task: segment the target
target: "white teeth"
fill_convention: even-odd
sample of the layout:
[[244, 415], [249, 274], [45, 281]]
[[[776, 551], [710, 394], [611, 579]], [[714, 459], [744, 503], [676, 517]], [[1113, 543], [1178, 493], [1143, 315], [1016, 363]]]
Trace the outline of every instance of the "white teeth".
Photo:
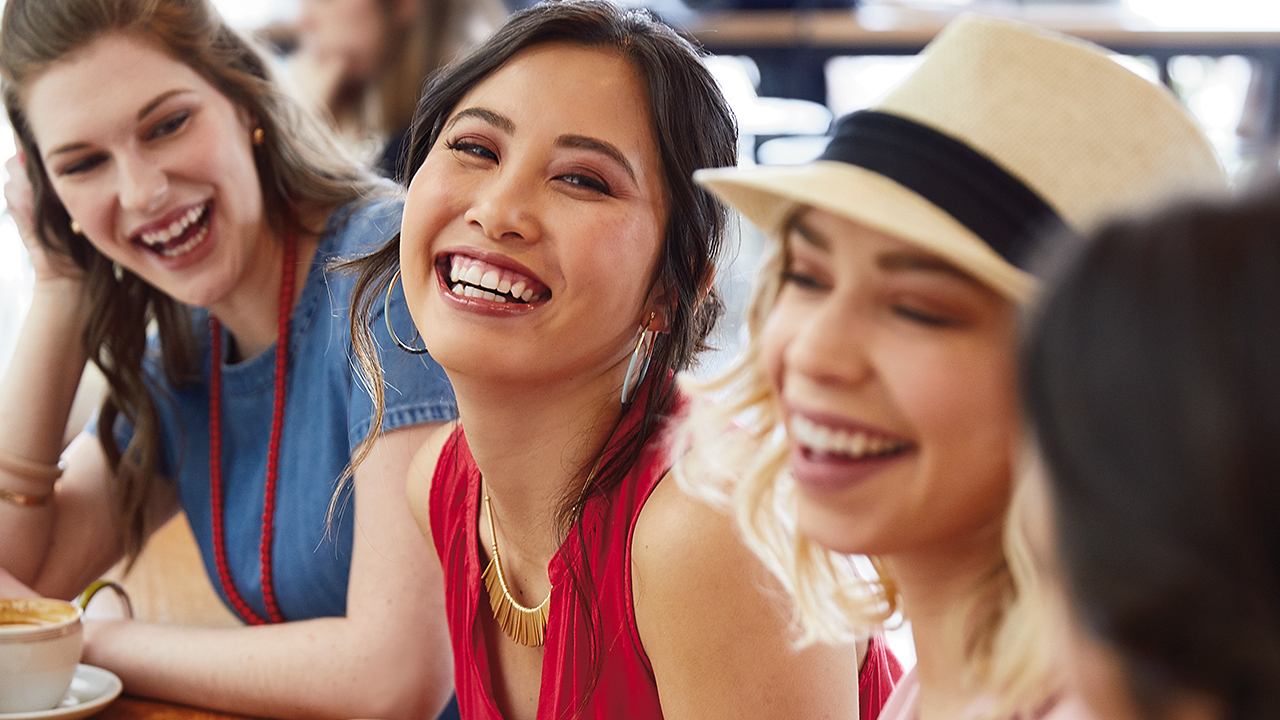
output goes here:
[[[157, 231], [142, 234], [140, 239], [145, 243], [152, 246], [162, 245], [176, 238], [202, 216], [207, 206], [201, 205], [192, 208], [182, 216], [170, 224], [167, 228]], [[184, 246], [189, 244], [184, 242]]]
[[177, 247], [169, 249], [162, 250], [162, 256], [169, 258], [176, 257], [185, 254], [193, 249], [203, 241], [207, 235], [208, 231], [207, 226], [202, 228], [190, 238]]
[[812, 450], [819, 452], [847, 456], [855, 459], [884, 455], [904, 449], [908, 444], [887, 437], [870, 435], [861, 431], [851, 433], [819, 425], [801, 416], [794, 416], [789, 423], [789, 432], [796, 442]]
[[450, 289], [455, 295], [480, 298], [495, 302], [514, 302], [522, 300], [527, 303], [542, 300], [523, 278], [517, 273], [460, 255], [454, 255], [450, 258], [449, 281]]
[[854, 434], [849, 443], [848, 447], [852, 455], [859, 456], [865, 452], [867, 447], [867, 437], [865, 433], [859, 432]]

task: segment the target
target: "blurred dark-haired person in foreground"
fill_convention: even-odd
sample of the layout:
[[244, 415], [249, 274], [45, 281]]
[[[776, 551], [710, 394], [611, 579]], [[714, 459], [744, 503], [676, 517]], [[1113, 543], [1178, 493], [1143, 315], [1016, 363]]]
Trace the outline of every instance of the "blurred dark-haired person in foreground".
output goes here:
[[1024, 399], [1045, 469], [1032, 477], [1027, 500], [1041, 512], [1042, 559], [1051, 558], [1049, 537], [1057, 537], [1057, 569], [1069, 609], [1064, 627], [1072, 682], [1102, 719], [1257, 720], [1280, 717], [1280, 372], [1280, 186], [1273, 185], [1233, 202], [1193, 201], [1151, 217], [1118, 222], [1100, 231], [1059, 266], [1057, 279], [1029, 331], [1023, 358]]

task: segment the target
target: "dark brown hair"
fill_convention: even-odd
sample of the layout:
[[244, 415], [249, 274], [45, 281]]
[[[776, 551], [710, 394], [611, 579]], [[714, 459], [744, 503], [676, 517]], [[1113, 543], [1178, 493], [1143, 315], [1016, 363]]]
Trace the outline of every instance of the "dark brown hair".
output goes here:
[[[283, 95], [271, 79], [266, 59], [255, 48], [226, 24], [206, 0], [7, 0], [0, 29], [0, 78], [6, 110], [26, 158], [26, 170], [33, 189], [35, 235], [50, 253], [67, 256], [86, 273], [91, 308], [82, 339], [84, 350], [108, 380], [109, 392], [101, 408], [98, 436], [116, 478], [117, 509], [125, 553], [131, 561], [140, 550], [147, 530], [145, 511], [156, 477], [159, 437], [158, 415], [143, 369], [149, 323], [155, 322], [166, 380], [175, 387], [192, 380], [200, 365], [188, 309], [127, 271], [117, 282], [110, 261], [69, 227], [70, 218], [51, 186], [23, 106], [23, 92], [51, 66], [110, 32], [140, 37], [194, 70], [236, 105], [246, 110], [264, 131], [264, 142], [253, 150], [268, 223], [278, 232], [299, 221], [294, 207], [330, 209], [377, 191], [370, 176], [344, 160], [325, 130]], [[121, 417], [133, 427], [133, 436], [122, 451], [113, 430]]]
[[[689, 366], [724, 308], [711, 284], [722, 245], [728, 211], [691, 179], [697, 168], [732, 166], [736, 158], [736, 130], [733, 116], [695, 47], [646, 11], [630, 10], [597, 0], [573, 2], [543, 3], [517, 14], [471, 54], [433, 78], [419, 104], [413, 128], [408, 167], [411, 173], [420, 167], [457, 103], [472, 89], [521, 52], [542, 44], [557, 42], [616, 51], [634, 65], [646, 89], [670, 207], [662, 247], [652, 280], [672, 299], [668, 317], [670, 331], [657, 337], [648, 376], [632, 409], [642, 415], [611, 439], [590, 488], [568, 487], [557, 514], [562, 534], [578, 527], [586, 502], [617, 487], [637, 462], [643, 448], [673, 408], [677, 393], [672, 374]], [[400, 235], [357, 265], [360, 273], [353, 296], [352, 337], [365, 372], [371, 376], [380, 414], [382, 383], [366, 322], [399, 265]], [[596, 616], [583, 568], [571, 568], [574, 587], [590, 618]]]
[[1163, 717], [1163, 704], [1181, 690], [1199, 691], [1221, 702], [1224, 718], [1251, 720], [1280, 717], [1280, 374], [1280, 186], [1228, 203], [1185, 201], [1157, 216], [1120, 222], [1105, 228], [1058, 263], [1057, 276], [1030, 331], [1022, 359], [1024, 400], [1046, 464], [1061, 560], [1077, 617], [1087, 630], [1115, 649], [1122, 659], [1134, 695], [1147, 718]]

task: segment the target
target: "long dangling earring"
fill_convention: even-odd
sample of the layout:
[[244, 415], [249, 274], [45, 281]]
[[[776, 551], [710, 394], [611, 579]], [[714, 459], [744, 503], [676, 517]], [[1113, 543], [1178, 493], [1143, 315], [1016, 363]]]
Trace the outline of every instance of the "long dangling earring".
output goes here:
[[[408, 345], [399, 339], [391, 324], [390, 302], [392, 293], [397, 280], [402, 276], [398, 268], [388, 287], [384, 302], [384, 318], [388, 332], [395, 343], [400, 349], [408, 353], [417, 355], [425, 354], [429, 351], [425, 346], [421, 348], [415, 348]], [[416, 336], [420, 337], [420, 333]]]
[[621, 403], [625, 409], [635, 398], [635, 392], [646, 375], [652, 355], [655, 340], [657, 332], [649, 329], [656, 317], [656, 313], [652, 313], [642, 328], [636, 347], [632, 355], [624, 378]]

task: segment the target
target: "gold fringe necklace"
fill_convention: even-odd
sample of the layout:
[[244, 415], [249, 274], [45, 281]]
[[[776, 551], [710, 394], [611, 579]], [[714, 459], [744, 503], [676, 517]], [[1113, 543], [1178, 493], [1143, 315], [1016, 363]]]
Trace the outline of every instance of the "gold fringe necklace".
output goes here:
[[497, 545], [496, 532], [490, 499], [486, 488], [484, 498], [491, 534], [491, 560], [483, 572], [482, 577], [489, 599], [493, 615], [503, 633], [520, 645], [540, 648], [544, 643], [549, 614], [550, 593], [539, 606], [530, 608], [522, 605], [511, 596], [501, 565]]

